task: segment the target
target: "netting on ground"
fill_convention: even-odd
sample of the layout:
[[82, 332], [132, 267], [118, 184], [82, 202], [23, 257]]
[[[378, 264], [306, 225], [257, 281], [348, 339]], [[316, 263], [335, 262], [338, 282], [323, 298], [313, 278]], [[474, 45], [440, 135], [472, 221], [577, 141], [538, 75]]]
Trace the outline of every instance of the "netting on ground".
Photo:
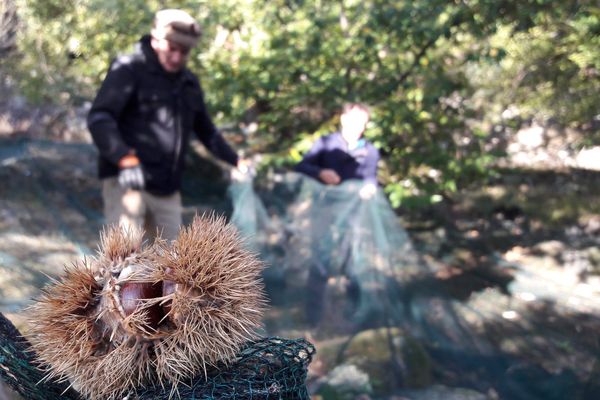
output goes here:
[[[230, 185], [230, 202], [224, 197], [228, 183], [215, 164], [199, 162], [192, 154], [182, 190], [187, 221], [199, 210], [214, 209], [231, 217], [270, 266], [263, 275], [272, 304], [265, 320], [266, 335], [290, 338], [305, 337], [318, 349], [309, 367], [308, 392], [328, 398], [352, 398], [365, 393], [374, 398], [404, 397], [411, 399], [584, 399], [599, 391], [600, 373], [598, 298], [592, 286], [567, 282], [561, 270], [534, 265], [509, 263], [501, 254], [486, 255], [488, 267], [477, 265], [445, 265], [443, 260], [424, 255], [411, 244], [411, 239], [381, 192], [369, 200], [360, 200], [357, 183], [350, 182], [337, 188], [326, 187], [294, 173], [276, 174], [250, 182], [237, 182]], [[62, 267], [94, 251], [103, 222], [100, 183], [96, 177], [95, 150], [92, 145], [26, 140], [0, 140], [0, 310], [18, 322], [21, 311], [50, 277], [61, 273]], [[266, 381], [257, 381], [255, 393], [264, 393]]]
[[[437, 263], [420, 256], [411, 244], [410, 238], [381, 191], [368, 200], [359, 196], [361, 182], [349, 181], [337, 186], [326, 186], [299, 174], [286, 173], [261, 181], [235, 182], [229, 189], [233, 207], [232, 220], [269, 264], [264, 277], [274, 310], [266, 322], [270, 334], [301, 332], [311, 338], [318, 348], [316, 373], [327, 376], [314, 384], [316, 392], [327, 395], [333, 392], [330, 383], [338, 378], [337, 373], [343, 371], [354, 385], [362, 379], [363, 385], [349, 391], [380, 396], [399, 394], [412, 399], [427, 398], [484, 398], [488, 395], [509, 399], [551, 399], [580, 398], [583, 392], [575, 372], [568, 369], [552, 370], [551, 364], [532, 354], [554, 346], [546, 339], [540, 339], [548, 334], [545, 327], [510, 321], [510, 315], [505, 319], [499, 310], [517, 310], [524, 315], [532, 310], [509, 296], [511, 288], [503, 276], [497, 276], [498, 287], [480, 287], [459, 275], [454, 276]], [[519, 290], [532, 289], [521, 280], [514, 285]], [[511, 345], [519, 351], [506, 351]]]
[[[96, 246], [103, 222], [98, 181], [95, 176], [95, 151], [90, 145], [62, 145], [50, 142], [21, 140], [5, 142], [0, 148], [0, 174], [3, 184], [0, 190], [0, 210], [3, 216], [0, 227], [0, 311], [12, 313], [19, 319], [19, 314], [32, 298], [39, 295], [39, 290], [48, 279], [61, 273], [63, 265], [74, 262], [91, 253]], [[290, 339], [275, 337], [268, 337], [248, 344], [241, 351], [233, 364], [220, 366], [207, 376], [199, 377], [177, 389], [181, 399], [309, 399], [305, 383], [308, 366], [316, 349], [305, 339]], [[32, 382], [24, 377], [32, 371], [25, 367], [30, 358], [19, 361], [13, 357], [16, 352], [8, 353], [0, 352], [0, 376], [28, 398], [53, 399], [60, 396], [31, 386]], [[153, 388], [137, 393], [140, 399], [168, 399], [172, 388]], [[5, 345], [17, 337], [15, 330], [0, 338]], [[41, 379], [40, 373], [33, 385]]]

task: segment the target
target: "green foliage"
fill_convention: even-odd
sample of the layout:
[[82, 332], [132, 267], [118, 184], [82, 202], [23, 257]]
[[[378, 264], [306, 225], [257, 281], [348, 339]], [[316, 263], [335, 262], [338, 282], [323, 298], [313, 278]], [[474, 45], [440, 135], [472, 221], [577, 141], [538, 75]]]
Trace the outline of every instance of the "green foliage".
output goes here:
[[22, 57], [13, 73], [18, 78], [23, 92], [31, 99], [38, 102], [79, 102], [93, 97], [99, 81], [104, 75], [111, 58], [130, 47], [132, 43], [132, 38], [144, 32], [144, 25], [151, 24], [152, 14], [147, 2], [139, 0], [128, 1], [112, 0], [104, 1], [92, 0], [70, 1], [30, 1], [18, 0], [19, 14], [23, 21], [19, 44]]
[[[504, 49], [504, 57], [497, 63], [482, 64], [473, 66], [475, 78], [473, 84], [490, 92], [486, 100], [491, 102], [517, 105], [523, 118], [539, 116], [555, 119], [564, 125], [581, 124], [591, 121], [598, 113], [597, 103], [600, 90], [600, 14], [600, 7], [576, 11], [568, 19], [545, 21], [525, 31], [514, 33], [510, 26], [505, 26], [489, 39], [491, 44]], [[489, 79], [492, 75], [496, 79]]]
[[[366, 134], [380, 149], [384, 160], [380, 177], [394, 205], [406, 205], [410, 196], [418, 200], [414, 203], [439, 201], [467, 184], [484, 179], [494, 171], [490, 167], [500, 154], [492, 151], [489, 132], [471, 122], [484, 120], [501, 121], [500, 115], [509, 105], [517, 108], [522, 118], [537, 116], [552, 117], [564, 124], [583, 125], [595, 118], [600, 97], [600, 9], [591, 1], [509, 0], [424, 1], [358, 0], [329, 1], [272, 0], [194, 1], [170, 1], [168, 6], [185, 8], [202, 23], [204, 34], [199, 48], [191, 55], [190, 66], [201, 77], [209, 106], [218, 123], [242, 131], [252, 152], [268, 153], [267, 161], [278, 166], [289, 166], [298, 161], [316, 136], [337, 128], [336, 110], [346, 101], [365, 101], [373, 106], [373, 120]], [[121, 0], [18, 1], [19, 15], [23, 22], [19, 45], [22, 57], [15, 61], [11, 74], [17, 78], [26, 94], [40, 101], [78, 102], [92, 98], [112, 56], [127, 50], [143, 34], [149, 31], [153, 13], [164, 1]]]
[[16, 11], [16, 6], [13, 0], [5, 0], [0, 3], [0, 66], [4, 64], [5, 62], [14, 51], [16, 46], [15, 39], [18, 22]]

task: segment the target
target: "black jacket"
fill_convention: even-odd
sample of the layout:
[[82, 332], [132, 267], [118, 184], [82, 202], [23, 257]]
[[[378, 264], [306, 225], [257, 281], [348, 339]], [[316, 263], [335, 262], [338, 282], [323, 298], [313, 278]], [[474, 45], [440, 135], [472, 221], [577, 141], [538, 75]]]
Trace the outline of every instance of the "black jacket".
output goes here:
[[201, 87], [197, 78], [187, 68], [176, 74], [169, 74], [161, 66], [155, 53], [150, 44], [150, 36], [144, 36], [137, 44], [133, 54], [119, 57], [113, 61], [88, 115], [87, 124], [99, 152], [99, 177], [104, 178], [118, 175], [118, 161], [133, 150], [141, 161], [146, 181], [146, 190], [157, 195], [168, 195], [180, 189], [185, 155], [188, 148], [190, 135], [193, 130], [206, 148], [219, 158], [233, 165], [239, 161], [236, 153], [231, 149], [217, 130], [207, 112]]

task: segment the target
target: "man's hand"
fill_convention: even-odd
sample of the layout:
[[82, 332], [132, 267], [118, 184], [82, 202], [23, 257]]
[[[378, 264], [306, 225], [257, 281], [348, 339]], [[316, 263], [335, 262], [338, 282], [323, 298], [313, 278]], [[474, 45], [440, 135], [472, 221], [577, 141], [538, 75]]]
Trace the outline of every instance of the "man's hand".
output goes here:
[[145, 186], [145, 180], [140, 161], [135, 155], [131, 154], [122, 158], [119, 162], [120, 172], [119, 170], [118, 181], [120, 186], [125, 189], [143, 190]]
[[251, 173], [252, 167], [252, 163], [249, 159], [241, 158], [238, 160], [237, 167], [238, 171], [243, 174], [250, 173]]
[[336, 185], [340, 183], [341, 182], [341, 178], [340, 177], [334, 170], [330, 169], [322, 169], [319, 173], [318, 178], [324, 183], [328, 185]]
[[232, 169], [231, 174], [232, 180], [240, 182], [250, 180], [255, 176], [255, 171], [252, 164], [251, 160], [247, 159], [240, 158], [237, 163], [236, 168]]

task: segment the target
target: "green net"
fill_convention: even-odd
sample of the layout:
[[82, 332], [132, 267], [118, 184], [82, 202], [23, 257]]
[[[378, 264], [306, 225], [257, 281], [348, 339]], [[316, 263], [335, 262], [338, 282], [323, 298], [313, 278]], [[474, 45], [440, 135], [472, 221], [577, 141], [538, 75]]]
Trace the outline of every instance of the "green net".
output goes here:
[[[512, 282], [503, 275], [484, 277], [452, 276], [445, 267], [419, 255], [381, 190], [368, 200], [360, 197], [361, 182], [348, 181], [338, 186], [325, 186], [308, 177], [293, 173], [284, 173], [262, 180], [233, 183], [229, 190], [233, 206], [232, 219], [270, 266], [263, 274], [274, 311], [267, 318], [268, 333], [286, 335], [300, 332], [309, 337], [318, 348], [317, 362], [324, 376], [314, 390], [327, 398], [351, 398], [359, 393], [377, 396], [401, 395], [413, 399], [448, 398], [484, 398], [488, 395], [509, 399], [548, 399], [583, 398], [585, 382], [574, 370], [554, 367], [541, 356], [545, 349], [557, 350], [552, 341], [563, 336], [548, 335], [548, 319], [540, 325], [511, 322], [512, 310], [531, 315], [533, 320], [544, 320], [544, 315], [529, 309], [510, 295], [533, 293], [538, 297], [548, 293], [548, 282], [531, 270], [518, 270], [519, 278]], [[501, 270], [515, 270], [522, 267], [505, 263]], [[339, 383], [340, 370], [346, 375], [346, 383]], [[480, 284], [493, 280], [498, 288]], [[597, 344], [587, 343], [582, 348], [594, 348]], [[577, 316], [564, 317], [574, 322]], [[518, 351], [506, 351], [511, 345]], [[574, 295], [563, 293], [555, 297]]]
[[[245, 348], [241, 350], [236, 360], [229, 366], [223, 365], [219, 366], [204, 379], [200, 378], [187, 388], [182, 384], [178, 391], [181, 398], [186, 399], [210, 400], [225, 399], [310, 399], [305, 383], [307, 376], [307, 369], [315, 351], [314, 346], [303, 339], [291, 340], [274, 337], [270, 337], [246, 344]], [[166, 399], [172, 388], [167, 388], [159, 390], [148, 390], [136, 393], [145, 399]]]
[[45, 400], [76, 399], [78, 396], [73, 390], [69, 389], [67, 385], [53, 382], [44, 382], [44, 374], [35, 364], [34, 355], [31, 351], [29, 342], [21, 336], [20, 332], [16, 329], [10, 321], [6, 319], [2, 313], [0, 313], [0, 398], [3, 400], [10, 400], [14, 397], [7, 399], [3, 397], [5, 393], [1, 384], [4, 383], [22, 396], [27, 400]]
[[[98, 236], [103, 224], [99, 183], [95, 176], [95, 150], [91, 145], [71, 145], [40, 141], [19, 140], [3, 142], [0, 148], [0, 209], [3, 216], [0, 229], [0, 311], [9, 313], [16, 321], [20, 321], [21, 312], [50, 277], [60, 274], [64, 265], [74, 262], [91, 253], [97, 245]], [[207, 376], [198, 377], [177, 389], [181, 399], [307, 399], [308, 395], [305, 382], [308, 367], [315, 349], [305, 338], [295, 340], [273, 337], [246, 344], [233, 364], [220, 366]], [[47, 392], [34, 386], [42, 377], [40, 372], [26, 366], [31, 357], [20, 362], [13, 351], [0, 352], [0, 376], [28, 398], [52, 399], [61, 397], [54, 392]], [[168, 399], [171, 388], [153, 388], [137, 393], [141, 399]], [[187, 210], [186, 220], [197, 211]], [[18, 336], [15, 331], [10, 335], [13, 339]], [[1, 344], [10, 343], [8, 338]]]
[[[303, 323], [328, 331], [348, 332], [389, 325], [397, 325], [405, 313], [397, 295], [401, 291], [399, 285], [429, 271], [427, 265], [421, 262], [383, 194], [378, 192], [372, 199], [362, 200], [358, 194], [360, 183], [349, 181], [337, 186], [323, 186], [312, 179], [290, 173], [280, 177], [281, 181], [273, 191], [282, 195], [265, 204], [254, 194], [251, 181], [234, 183], [230, 189], [234, 210], [231, 219], [247, 237], [271, 267], [266, 270], [265, 279], [273, 304], [279, 305], [283, 303], [295, 308], [302, 304], [305, 313], [285, 322], [283, 317], [271, 323], [280, 325]], [[271, 217], [267, 209], [276, 214]], [[286, 197], [290, 203], [284, 204]]]
[[[196, 212], [211, 209], [231, 217], [254, 248], [269, 265], [263, 274], [271, 304], [265, 319], [266, 335], [290, 338], [305, 337], [317, 350], [305, 376], [301, 367], [275, 387], [247, 367], [238, 377], [253, 396], [279, 388], [273, 397], [317, 395], [326, 399], [368, 396], [372, 398], [446, 399], [485, 398], [537, 400], [598, 398], [600, 347], [597, 333], [600, 328], [598, 295], [591, 283], [577, 286], [561, 279], [564, 274], [545, 273], [539, 265], [509, 263], [504, 255], [491, 252], [484, 261], [494, 268], [446, 265], [444, 259], [431, 258], [409, 235], [381, 192], [366, 201], [359, 197], [357, 183], [349, 182], [336, 188], [319, 186], [315, 181], [293, 173], [273, 174], [245, 182], [229, 182], [217, 165], [190, 154], [183, 190], [186, 223]], [[27, 327], [18, 321], [22, 310], [50, 277], [60, 274], [63, 266], [94, 252], [103, 223], [100, 184], [96, 177], [95, 150], [91, 144], [72, 144], [27, 140], [0, 140], [0, 309], [22, 329]], [[232, 375], [214, 375], [212, 383], [196, 381], [186, 394], [195, 399], [226, 388]], [[266, 338], [255, 356], [273, 355], [272, 362], [296, 353], [303, 344], [291, 342], [291, 352]], [[468, 236], [461, 236], [462, 244], [468, 247]], [[146, 393], [159, 396], [159, 391]]]
[[[219, 365], [208, 372], [207, 376], [198, 377], [175, 388], [180, 399], [202, 399], [206, 400], [229, 399], [288, 399], [301, 400], [310, 398], [305, 385], [307, 370], [315, 351], [314, 346], [303, 339], [292, 340], [275, 337], [269, 337], [248, 343], [241, 349], [236, 358], [228, 365]], [[46, 400], [79, 398], [77, 394], [64, 383], [45, 382], [41, 371], [35, 367], [33, 355], [28, 344], [10, 322], [0, 312], [0, 380], [6, 383], [27, 399]], [[134, 395], [142, 400], [163, 400], [172, 397], [173, 387], [157, 387], [138, 390]]]

